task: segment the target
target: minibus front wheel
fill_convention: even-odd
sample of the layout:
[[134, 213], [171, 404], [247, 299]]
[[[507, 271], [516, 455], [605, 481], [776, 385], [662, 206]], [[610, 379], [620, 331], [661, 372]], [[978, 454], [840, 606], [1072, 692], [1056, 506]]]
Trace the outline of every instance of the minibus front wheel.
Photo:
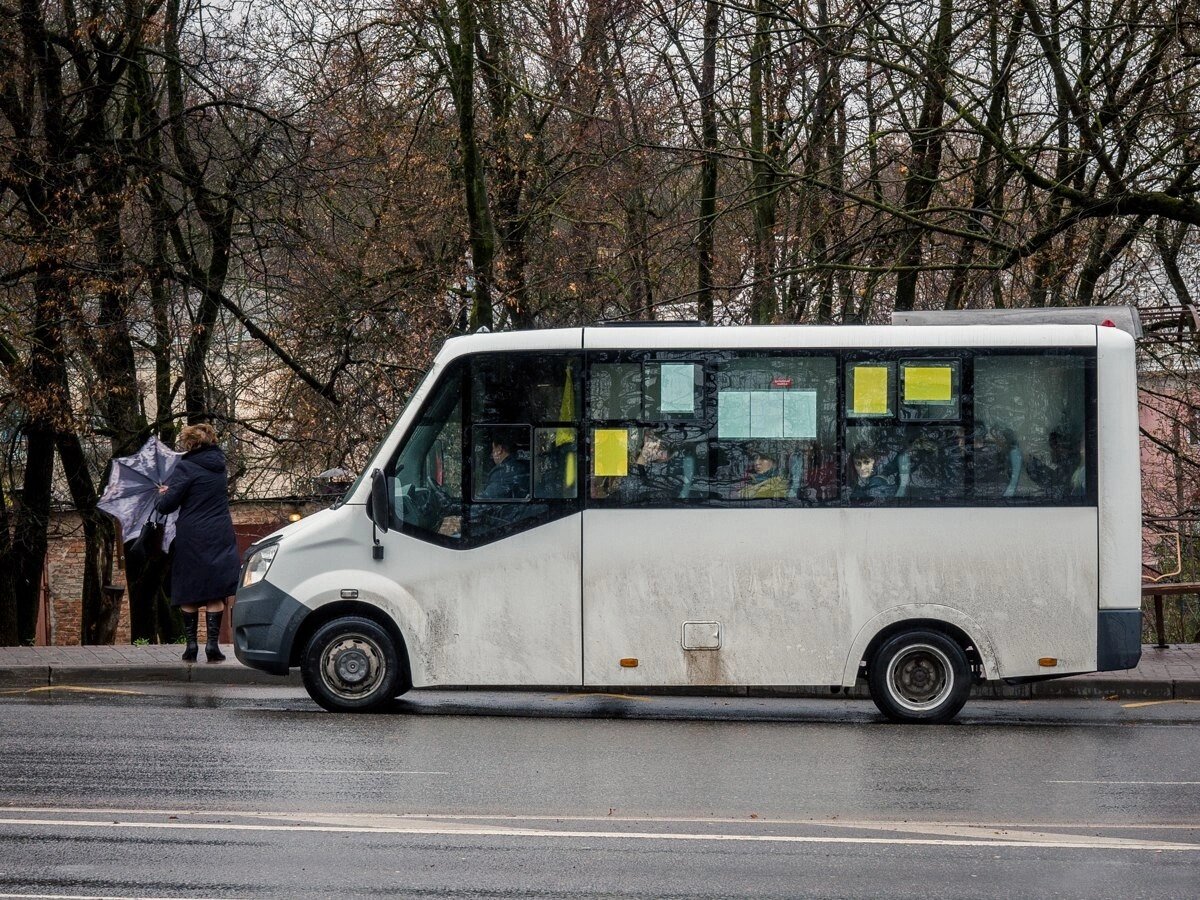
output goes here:
[[384, 628], [372, 620], [354, 615], [331, 620], [322, 626], [311, 636], [301, 659], [302, 676], [306, 689], [313, 700], [330, 712], [362, 712], [374, 710], [389, 702], [399, 692], [398, 683], [401, 672], [401, 663], [394, 641]]
[[971, 670], [966, 653], [952, 638], [938, 631], [915, 629], [895, 634], [882, 643], [870, 661], [869, 682], [871, 697], [881, 712], [893, 721], [913, 723], [941, 723], [952, 719], [960, 710], [970, 694]]

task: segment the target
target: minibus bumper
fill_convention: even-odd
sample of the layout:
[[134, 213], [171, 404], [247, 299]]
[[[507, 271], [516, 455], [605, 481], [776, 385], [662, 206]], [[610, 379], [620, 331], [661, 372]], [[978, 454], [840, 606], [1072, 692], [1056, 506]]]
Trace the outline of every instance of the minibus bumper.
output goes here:
[[1135, 668], [1140, 660], [1142, 649], [1141, 637], [1142, 613], [1139, 609], [1100, 609], [1098, 616], [1097, 671], [1125, 670]]
[[288, 675], [291, 650], [300, 625], [311, 610], [290, 595], [264, 579], [256, 583], [238, 590], [232, 613], [232, 623], [235, 655], [242, 664], [278, 675]]

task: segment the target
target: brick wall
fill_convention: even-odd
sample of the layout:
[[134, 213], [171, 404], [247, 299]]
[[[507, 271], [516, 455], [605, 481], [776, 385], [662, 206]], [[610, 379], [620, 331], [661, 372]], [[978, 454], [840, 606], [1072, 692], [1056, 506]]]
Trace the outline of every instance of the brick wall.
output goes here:
[[[48, 634], [48, 643], [62, 646], [79, 644], [81, 629], [81, 602], [85, 547], [82, 525], [78, 514], [72, 511], [53, 512], [49, 533], [44, 592], [47, 598], [42, 614], [44, 627], [39, 628], [39, 642]], [[324, 507], [328, 503], [301, 503], [282, 501], [240, 502], [230, 505], [240, 550], [244, 550], [252, 541], [269, 533], [286, 524], [293, 513], [308, 515]], [[127, 598], [123, 598], [116, 643], [130, 643], [130, 631]], [[112, 584], [122, 587], [126, 586], [120, 550], [114, 564]]]

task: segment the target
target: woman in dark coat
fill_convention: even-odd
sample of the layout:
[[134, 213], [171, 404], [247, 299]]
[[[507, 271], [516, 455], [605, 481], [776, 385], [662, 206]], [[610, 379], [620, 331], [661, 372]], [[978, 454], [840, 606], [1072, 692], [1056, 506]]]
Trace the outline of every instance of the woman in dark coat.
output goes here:
[[183, 660], [190, 663], [197, 658], [198, 607], [205, 606], [207, 632], [206, 655], [209, 662], [219, 662], [225, 659], [219, 648], [218, 635], [227, 601], [232, 602], [236, 588], [240, 562], [227, 495], [226, 461], [212, 425], [188, 425], [180, 432], [178, 444], [185, 452], [173, 471], [167, 484], [160, 486], [156, 509], [164, 514], [179, 510], [173, 547], [172, 582], [172, 604], [181, 608], [187, 639]]

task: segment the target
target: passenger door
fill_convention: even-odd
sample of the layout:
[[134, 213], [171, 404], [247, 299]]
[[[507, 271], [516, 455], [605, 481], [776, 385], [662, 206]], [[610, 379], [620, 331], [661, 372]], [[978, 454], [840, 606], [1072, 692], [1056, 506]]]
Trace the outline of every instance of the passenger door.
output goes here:
[[580, 359], [577, 353], [480, 354], [450, 364], [388, 471], [394, 485], [397, 530], [384, 535], [390, 570], [403, 596], [415, 685], [564, 685], [581, 683], [581, 529], [577, 459]]

